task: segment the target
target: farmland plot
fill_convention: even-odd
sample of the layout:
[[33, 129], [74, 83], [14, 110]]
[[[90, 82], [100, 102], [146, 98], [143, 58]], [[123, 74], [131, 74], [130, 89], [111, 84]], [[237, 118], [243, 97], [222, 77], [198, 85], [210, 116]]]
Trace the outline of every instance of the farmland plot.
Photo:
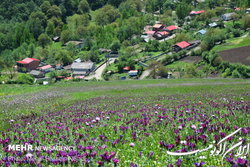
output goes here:
[[[109, 83], [105, 86], [98, 84], [94, 86], [90, 84], [84, 86], [80, 84], [66, 87], [59, 93], [59, 87], [53, 88], [55, 92], [53, 97], [48, 91], [42, 98], [47, 99], [60, 98], [64, 104], [57, 103], [58, 106], [65, 105], [54, 110], [48, 108], [38, 115], [35, 114], [10, 120], [10, 127], [2, 131], [0, 138], [2, 148], [0, 152], [1, 158], [0, 162], [1, 166], [109, 166], [129, 166], [133, 167], [148, 166], [182, 166], [186, 167], [197, 166], [249, 166], [249, 152], [243, 151], [237, 156], [238, 148], [246, 146], [250, 143], [250, 124], [249, 120], [250, 108], [250, 99], [249, 82], [233, 80], [224, 83], [216, 81], [198, 82], [167, 83], [167, 80], [160, 83], [141, 84], [143, 82], [128, 82], [128, 84], [120, 85]], [[227, 150], [233, 145], [241, 142], [239, 146], [225, 155], [219, 149], [221, 140], [236, 131], [223, 142]], [[209, 148], [212, 145], [211, 149], [187, 155], [171, 155], [171, 153], [181, 154]], [[20, 100], [20, 96], [11, 96], [11, 100], [19, 100], [12, 105], [17, 105]], [[30, 104], [42, 103], [34, 93], [34, 100]], [[26, 147], [20, 150], [14, 146], [19, 145]], [[6, 104], [6, 108], [13, 107], [1, 98]], [[46, 105], [55, 105], [45, 100]], [[218, 154], [212, 154], [212, 151], [219, 151]], [[26, 149], [29, 145], [33, 149]]]

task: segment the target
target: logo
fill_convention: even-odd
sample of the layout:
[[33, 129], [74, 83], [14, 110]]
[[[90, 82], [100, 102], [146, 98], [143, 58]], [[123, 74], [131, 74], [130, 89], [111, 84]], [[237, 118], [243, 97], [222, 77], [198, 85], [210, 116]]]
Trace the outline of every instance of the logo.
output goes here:
[[[238, 143], [232, 145], [232, 144], [228, 147], [229, 144], [227, 144], [226, 140], [231, 137], [238, 133], [241, 129], [240, 127], [239, 129], [227, 136], [221, 140], [216, 144], [210, 144], [208, 148], [203, 149], [199, 149], [191, 152], [186, 152], [182, 153], [172, 152], [167, 151], [168, 156], [169, 155], [176, 156], [182, 156], [195, 154], [203, 152], [210, 150], [210, 155], [213, 156], [222, 156], [222, 158], [221, 160], [223, 164], [223, 160], [227, 154], [236, 149], [237, 149], [236, 155], [234, 156], [238, 157], [245, 156], [248, 154], [249, 154], [250, 148], [250, 143], [247, 143], [249, 144], [242, 146], [243, 142], [241, 138]], [[212, 148], [214, 150], [211, 150]]]

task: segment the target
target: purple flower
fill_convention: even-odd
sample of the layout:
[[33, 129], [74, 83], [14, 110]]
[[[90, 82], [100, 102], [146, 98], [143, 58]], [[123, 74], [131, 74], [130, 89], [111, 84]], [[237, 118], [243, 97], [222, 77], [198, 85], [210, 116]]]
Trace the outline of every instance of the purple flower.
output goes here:
[[134, 147], [136, 145], [133, 143], [128, 144], [131, 146], [129, 147]]
[[179, 167], [181, 167], [181, 164], [182, 160], [180, 159], [179, 158], [176, 162], [176, 166]]
[[246, 159], [244, 159], [238, 158], [235, 162], [239, 165], [243, 167], [243, 166], [247, 166], [248, 162]]
[[114, 158], [111, 160], [115, 163], [113, 164], [116, 164], [120, 161], [118, 159]]
[[133, 163], [130, 163], [130, 167], [137, 167], [137, 165]]
[[170, 164], [168, 165], [166, 166], [168, 167], [175, 167], [171, 164]]
[[205, 163], [201, 161], [201, 162], [194, 163], [195, 167], [202, 167], [203, 163], [204, 165]]

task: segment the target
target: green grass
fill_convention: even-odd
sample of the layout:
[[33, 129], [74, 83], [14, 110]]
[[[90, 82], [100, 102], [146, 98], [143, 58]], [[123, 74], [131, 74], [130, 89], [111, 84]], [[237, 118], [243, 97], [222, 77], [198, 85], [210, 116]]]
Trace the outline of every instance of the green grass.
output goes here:
[[165, 66], [169, 69], [180, 69], [185, 68], [189, 65], [191, 64], [191, 63], [180, 61], [176, 61], [172, 63], [173, 64], [167, 65]]
[[212, 50], [216, 52], [222, 51], [235, 48], [242, 47], [250, 45], [250, 36], [248, 36], [244, 38], [240, 37], [227, 40], [226, 41], [224, 44], [215, 46]]
[[[148, 94], [152, 95], [177, 94], [181, 94], [190, 92], [212, 90], [223, 91], [224, 88], [228, 87], [243, 89], [250, 88], [250, 84], [246, 85], [249, 80], [237, 79], [176, 79], [172, 80], [129, 80], [121, 81], [99, 82], [94, 81], [84, 82], [63, 82], [50, 85], [0, 85], [0, 96], [3, 99], [9, 95], [14, 95], [8, 100], [15, 100], [18, 94], [29, 101], [26, 103], [10, 106], [0, 106], [0, 126], [0, 130], [10, 126], [9, 125], [8, 120], [13, 119], [17, 120], [21, 117], [29, 116], [33, 114], [40, 115], [45, 111], [57, 111], [60, 109], [67, 107], [78, 101], [86, 100], [91, 98], [105, 96], [128, 96], [132, 95], [137, 96], [143, 96]], [[42, 96], [54, 91], [55, 92], [63, 93], [62, 95], [53, 98], [45, 97], [45, 99], [37, 100], [33, 100], [32, 97], [37, 95]], [[232, 84], [237, 81], [238, 85]], [[32, 103], [29, 103], [30, 99]]]

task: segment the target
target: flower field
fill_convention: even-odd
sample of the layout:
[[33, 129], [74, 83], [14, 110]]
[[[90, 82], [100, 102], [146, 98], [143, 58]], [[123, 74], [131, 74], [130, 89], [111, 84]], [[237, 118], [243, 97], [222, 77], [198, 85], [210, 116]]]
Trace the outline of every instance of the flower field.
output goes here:
[[[167, 152], [184, 153], [207, 148], [212, 145], [216, 148], [220, 140], [239, 129], [238, 133], [226, 139], [227, 146], [226, 151], [233, 145], [241, 141], [241, 146], [247, 146], [250, 141], [250, 85], [248, 81], [237, 81], [233, 80], [222, 84], [219, 80], [204, 85], [201, 81], [193, 82], [169, 83], [160, 81], [146, 84], [133, 82], [122, 85], [118, 83], [104, 85], [100, 83], [90, 84], [60, 85], [52, 86], [42, 90], [25, 94], [18, 94], [0, 96], [1, 116], [6, 128], [1, 130], [0, 139], [1, 146], [0, 155], [0, 166], [88, 166], [92, 167], [99, 166], [112, 167], [116, 166], [127, 167], [169, 167], [173, 166], [182, 167], [206, 167], [219, 166], [250, 167], [249, 150], [245, 149], [246, 154], [237, 156], [237, 148], [227, 153], [224, 158], [218, 151], [218, 155], [210, 155], [213, 149], [189, 155], [176, 156], [167, 154]], [[32, 150], [24, 151], [10, 150], [8, 145], [31, 145], [35, 148], [42, 148], [42, 150]], [[26, 115], [11, 114], [16, 111], [17, 114], [24, 110]], [[67, 146], [71, 146], [71, 150], [63, 150]], [[33, 112], [28, 113], [29, 109]]]

